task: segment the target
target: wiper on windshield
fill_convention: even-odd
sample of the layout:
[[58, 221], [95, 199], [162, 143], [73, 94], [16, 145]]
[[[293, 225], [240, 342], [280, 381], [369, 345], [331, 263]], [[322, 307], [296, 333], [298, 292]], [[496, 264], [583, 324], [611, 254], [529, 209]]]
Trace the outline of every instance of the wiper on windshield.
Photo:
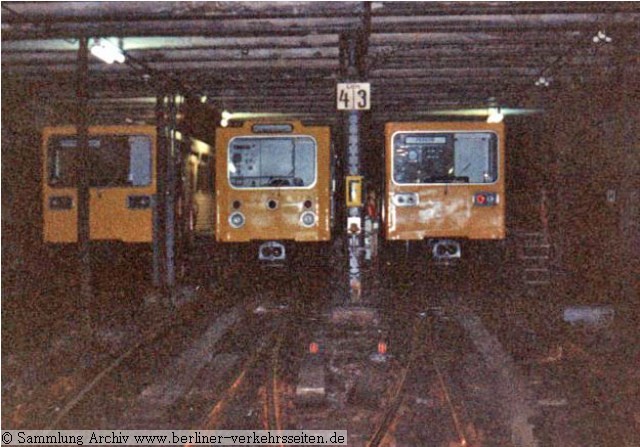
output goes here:
[[446, 175], [444, 176], [432, 176], [422, 179], [422, 183], [469, 183], [469, 176], [456, 176]]
[[261, 186], [281, 187], [284, 186], [304, 186], [304, 181], [301, 177], [285, 176], [279, 176], [264, 175], [260, 176], [242, 176], [230, 177], [231, 181], [257, 180], [263, 182]]

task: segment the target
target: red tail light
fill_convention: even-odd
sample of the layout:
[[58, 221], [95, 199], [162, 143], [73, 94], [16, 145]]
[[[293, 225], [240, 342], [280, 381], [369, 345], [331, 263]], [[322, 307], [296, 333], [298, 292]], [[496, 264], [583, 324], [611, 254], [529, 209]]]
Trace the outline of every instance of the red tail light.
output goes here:
[[479, 192], [474, 194], [474, 205], [483, 207], [496, 205], [498, 201], [497, 193], [487, 192]]

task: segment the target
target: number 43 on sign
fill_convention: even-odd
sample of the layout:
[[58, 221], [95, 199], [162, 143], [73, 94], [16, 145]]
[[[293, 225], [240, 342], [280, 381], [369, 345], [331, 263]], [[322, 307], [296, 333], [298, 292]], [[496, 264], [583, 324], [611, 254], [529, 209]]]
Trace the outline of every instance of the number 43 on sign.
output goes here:
[[370, 110], [370, 83], [339, 83], [337, 86], [337, 110]]

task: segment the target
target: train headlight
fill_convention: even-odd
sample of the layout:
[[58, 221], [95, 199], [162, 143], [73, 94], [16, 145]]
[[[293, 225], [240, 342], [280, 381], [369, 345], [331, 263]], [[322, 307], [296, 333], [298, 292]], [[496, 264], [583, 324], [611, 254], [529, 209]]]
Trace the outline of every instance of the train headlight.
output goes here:
[[229, 217], [229, 224], [234, 228], [241, 228], [245, 223], [245, 217], [242, 213], [238, 212], [233, 212]]
[[309, 211], [302, 213], [300, 220], [301, 224], [306, 227], [311, 227], [316, 224], [317, 218], [316, 214], [310, 211]]

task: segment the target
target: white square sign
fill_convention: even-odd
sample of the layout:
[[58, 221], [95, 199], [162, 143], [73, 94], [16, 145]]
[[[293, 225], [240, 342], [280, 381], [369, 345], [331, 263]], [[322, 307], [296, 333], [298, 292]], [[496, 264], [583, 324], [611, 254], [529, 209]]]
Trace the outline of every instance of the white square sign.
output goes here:
[[339, 83], [337, 86], [337, 110], [370, 110], [370, 83]]

